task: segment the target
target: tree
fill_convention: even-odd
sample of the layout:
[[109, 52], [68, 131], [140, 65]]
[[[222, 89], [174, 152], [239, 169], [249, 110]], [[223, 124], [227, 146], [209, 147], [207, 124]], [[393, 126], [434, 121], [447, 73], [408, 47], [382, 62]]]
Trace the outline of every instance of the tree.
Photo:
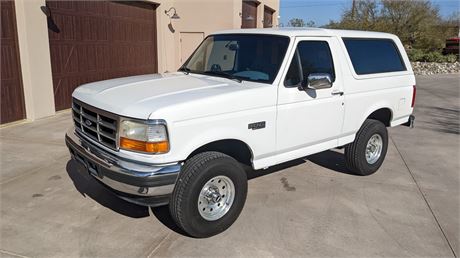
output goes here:
[[288, 27], [305, 27], [306, 25], [305, 21], [303, 19], [299, 18], [293, 18], [291, 19], [290, 19], [288, 23]]
[[379, 15], [378, 4], [376, 0], [365, 0], [361, 1], [354, 1], [354, 7], [344, 11], [341, 22], [339, 23], [339, 27], [345, 29], [371, 30], [377, 30], [379, 23]]
[[312, 20], [305, 22], [303, 19], [299, 18], [291, 18], [288, 23], [288, 27], [316, 27], [316, 25], [314, 21]]
[[445, 41], [446, 35], [439, 28], [441, 21], [439, 14], [438, 8], [432, 6], [429, 1], [398, 1], [382, 0], [381, 18], [385, 20], [385, 26], [381, 30], [398, 35], [403, 42], [411, 47], [432, 50], [442, 47]]
[[458, 33], [458, 15], [447, 21], [442, 20], [437, 7], [432, 5], [429, 0], [407, 0], [403, 1], [385, 0], [356, 0], [354, 9], [345, 9], [342, 15], [341, 20], [337, 22], [332, 21], [325, 27], [340, 29], [351, 29], [377, 31], [387, 32], [396, 34], [407, 47], [429, 50], [438, 50], [443, 47], [445, 39]]
[[316, 23], [312, 20], [311, 20], [305, 24], [307, 25], [305, 26], [310, 27], [316, 27]]

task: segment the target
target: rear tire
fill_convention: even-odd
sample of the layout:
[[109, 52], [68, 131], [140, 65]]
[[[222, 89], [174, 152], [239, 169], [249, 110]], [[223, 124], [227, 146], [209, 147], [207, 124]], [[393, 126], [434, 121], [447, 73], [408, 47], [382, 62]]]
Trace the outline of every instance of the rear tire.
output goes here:
[[345, 147], [345, 151], [346, 165], [349, 170], [355, 174], [364, 176], [373, 174], [380, 168], [385, 158], [388, 146], [388, 133], [384, 124], [378, 120], [366, 119], [358, 132], [354, 141]]
[[225, 231], [229, 227], [235, 222], [243, 208], [246, 199], [247, 191], [247, 177], [245, 172], [239, 163], [231, 157], [222, 153], [216, 152], [206, 152], [198, 154], [187, 160], [180, 173], [171, 198], [169, 206], [171, 215], [178, 226], [191, 236], [199, 238], [209, 237]]

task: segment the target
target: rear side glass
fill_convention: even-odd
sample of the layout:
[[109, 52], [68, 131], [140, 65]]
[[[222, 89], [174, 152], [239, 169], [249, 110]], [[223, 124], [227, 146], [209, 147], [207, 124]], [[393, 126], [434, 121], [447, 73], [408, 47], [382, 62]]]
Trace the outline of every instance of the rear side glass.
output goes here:
[[343, 40], [353, 65], [356, 74], [361, 75], [379, 73], [406, 71], [406, 68], [396, 45], [391, 39], [370, 39], [344, 38]]

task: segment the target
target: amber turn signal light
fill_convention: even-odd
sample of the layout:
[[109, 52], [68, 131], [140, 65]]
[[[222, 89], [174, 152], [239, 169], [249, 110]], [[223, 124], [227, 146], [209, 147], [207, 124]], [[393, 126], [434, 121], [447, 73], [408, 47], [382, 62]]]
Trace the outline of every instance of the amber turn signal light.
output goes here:
[[149, 153], [165, 153], [169, 151], [169, 145], [168, 141], [154, 142], [146, 142], [120, 137], [120, 148], [124, 149]]

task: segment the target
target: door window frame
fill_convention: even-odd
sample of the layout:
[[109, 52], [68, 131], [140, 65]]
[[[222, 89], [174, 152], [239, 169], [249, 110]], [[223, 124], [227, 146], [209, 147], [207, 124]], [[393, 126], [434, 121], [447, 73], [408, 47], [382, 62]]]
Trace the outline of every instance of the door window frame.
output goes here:
[[[298, 37], [295, 41], [291, 51], [289, 54], [288, 62], [283, 72], [283, 75], [281, 79], [281, 82], [285, 88], [289, 89], [296, 88], [300, 85], [285, 85], [286, 77], [292, 63], [293, 59], [298, 51], [298, 47], [299, 43], [304, 42], [324, 42], [326, 43], [329, 50], [329, 54], [332, 61], [332, 64], [333, 74], [330, 75], [333, 77], [332, 83], [332, 87], [330, 88], [334, 87], [334, 82], [336, 81], [337, 77], [337, 70], [336, 63], [334, 60], [334, 54], [333, 54], [330, 42], [331, 37], [323, 37], [325, 38], [319, 37], [312, 37], [310, 38], [306, 36], [304, 37]], [[302, 70], [301, 78], [304, 79], [303, 70], [304, 69], [300, 69]], [[300, 65], [302, 65], [300, 60], [299, 59]]]

